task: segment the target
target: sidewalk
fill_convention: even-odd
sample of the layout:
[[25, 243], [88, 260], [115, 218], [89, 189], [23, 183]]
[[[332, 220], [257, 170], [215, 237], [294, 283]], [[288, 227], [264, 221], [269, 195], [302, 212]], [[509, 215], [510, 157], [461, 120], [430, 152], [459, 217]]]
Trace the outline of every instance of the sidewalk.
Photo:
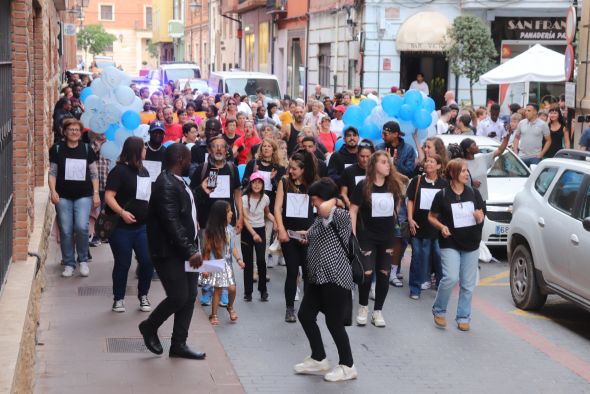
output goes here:
[[[82, 278], [77, 270], [73, 278], [61, 278], [60, 252], [55, 240], [51, 239], [46, 265], [46, 285], [41, 301], [41, 315], [37, 338], [38, 342], [35, 377], [35, 392], [40, 393], [150, 393], [244, 393], [238, 377], [216, 334], [208, 323], [206, 316], [200, 307], [196, 307], [189, 335], [189, 346], [195, 350], [206, 351], [207, 355], [206, 361], [169, 359], [167, 353], [172, 326], [171, 319], [160, 328], [159, 334], [165, 349], [164, 355], [156, 356], [146, 350], [137, 327], [147, 314], [138, 310], [137, 289], [133, 263], [130, 271], [126, 301], [127, 313], [115, 313], [111, 311], [112, 300], [111, 279], [112, 255], [108, 244], [90, 249], [94, 259], [90, 264], [90, 277]], [[149, 299], [154, 307], [165, 296], [160, 281], [153, 281]]]

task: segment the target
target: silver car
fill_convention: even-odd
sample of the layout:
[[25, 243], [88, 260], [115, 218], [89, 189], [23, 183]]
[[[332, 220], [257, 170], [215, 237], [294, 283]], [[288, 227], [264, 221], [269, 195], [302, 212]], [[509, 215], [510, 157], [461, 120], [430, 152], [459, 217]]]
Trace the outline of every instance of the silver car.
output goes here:
[[540, 309], [544, 304], [548, 294], [557, 294], [585, 308], [590, 310], [590, 152], [562, 150], [552, 159], [544, 160], [537, 166], [525, 185], [524, 190], [518, 193], [514, 201], [513, 216], [510, 225], [508, 244], [508, 255], [510, 266], [510, 284], [513, 301], [517, 307], [527, 310]]

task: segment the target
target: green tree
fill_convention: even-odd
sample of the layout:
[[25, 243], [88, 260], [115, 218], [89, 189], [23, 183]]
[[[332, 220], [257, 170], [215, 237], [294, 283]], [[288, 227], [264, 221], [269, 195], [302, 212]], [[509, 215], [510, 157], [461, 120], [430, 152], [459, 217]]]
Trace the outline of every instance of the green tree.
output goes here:
[[83, 49], [85, 53], [85, 59], [89, 53], [95, 55], [104, 53], [108, 47], [112, 45], [117, 39], [115, 35], [107, 32], [101, 24], [97, 24], [95, 25], [88, 25], [81, 29], [77, 34], [77, 43], [78, 47]]
[[473, 16], [458, 16], [448, 30], [447, 34], [450, 40], [447, 50], [447, 59], [449, 62], [451, 71], [455, 74], [464, 76], [469, 80], [470, 90], [470, 98], [473, 105], [473, 86], [477, 81], [481, 75], [488, 71], [494, 66], [497, 54], [489, 29], [479, 17]]
[[159, 59], [159, 47], [155, 43], [150, 40], [149, 41], [147, 47], [147, 51], [152, 59]]

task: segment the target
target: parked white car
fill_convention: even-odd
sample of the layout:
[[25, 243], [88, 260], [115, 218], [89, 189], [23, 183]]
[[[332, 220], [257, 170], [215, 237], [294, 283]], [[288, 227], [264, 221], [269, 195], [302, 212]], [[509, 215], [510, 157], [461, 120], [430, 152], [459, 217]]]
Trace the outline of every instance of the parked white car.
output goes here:
[[517, 195], [514, 204], [514, 212], [509, 233], [508, 254], [510, 265], [510, 284], [513, 301], [517, 307], [527, 310], [540, 309], [544, 304], [548, 294], [555, 293], [585, 308], [590, 311], [590, 152], [562, 150], [552, 159], [543, 160], [535, 169], [522, 192]]
[[[488, 172], [487, 179], [488, 187], [487, 212], [482, 232], [482, 240], [489, 246], [506, 246], [510, 224], [512, 218], [513, 202], [516, 194], [522, 190], [530, 174], [530, 170], [510, 149], [506, 149], [502, 155], [495, 159], [495, 163]], [[448, 135], [439, 135], [446, 146], [453, 143], [460, 144], [463, 139], [470, 138], [474, 140], [483, 154], [494, 151], [499, 147], [500, 143], [492, 138], [480, 136]]]

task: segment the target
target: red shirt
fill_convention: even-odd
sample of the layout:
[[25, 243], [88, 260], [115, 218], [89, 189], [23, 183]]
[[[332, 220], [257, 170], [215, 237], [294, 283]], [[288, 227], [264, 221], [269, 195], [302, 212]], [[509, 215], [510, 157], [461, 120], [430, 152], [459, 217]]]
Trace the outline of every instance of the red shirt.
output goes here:
[[331, 154], [334, 150], [335, 144], [338, 139], [338, 138], [335, 133], [331, 132], [330, 133], [326, 133], [320, 132], [319, 135], [319, 140]]
[[176, 123], [169, 125], [165, 123], [164, 125], [165, 127], [165, 133], [164, 137], [163, 142], [164, 143], [168, 141], [178, 142], [181, 137], [183, 136], [182, 127], [180, 124]]
[[242, 136], [235, 141], [234, 144], [235, 147], [239, 148], [242, 146], [245, 148], [238, 152], [236, 157], [238, 164], [247, 164], [249, 155], [252, 147], [256, 145], [261, 143], [261, 139], [257, 136], [253, 136], [249, 138]]

